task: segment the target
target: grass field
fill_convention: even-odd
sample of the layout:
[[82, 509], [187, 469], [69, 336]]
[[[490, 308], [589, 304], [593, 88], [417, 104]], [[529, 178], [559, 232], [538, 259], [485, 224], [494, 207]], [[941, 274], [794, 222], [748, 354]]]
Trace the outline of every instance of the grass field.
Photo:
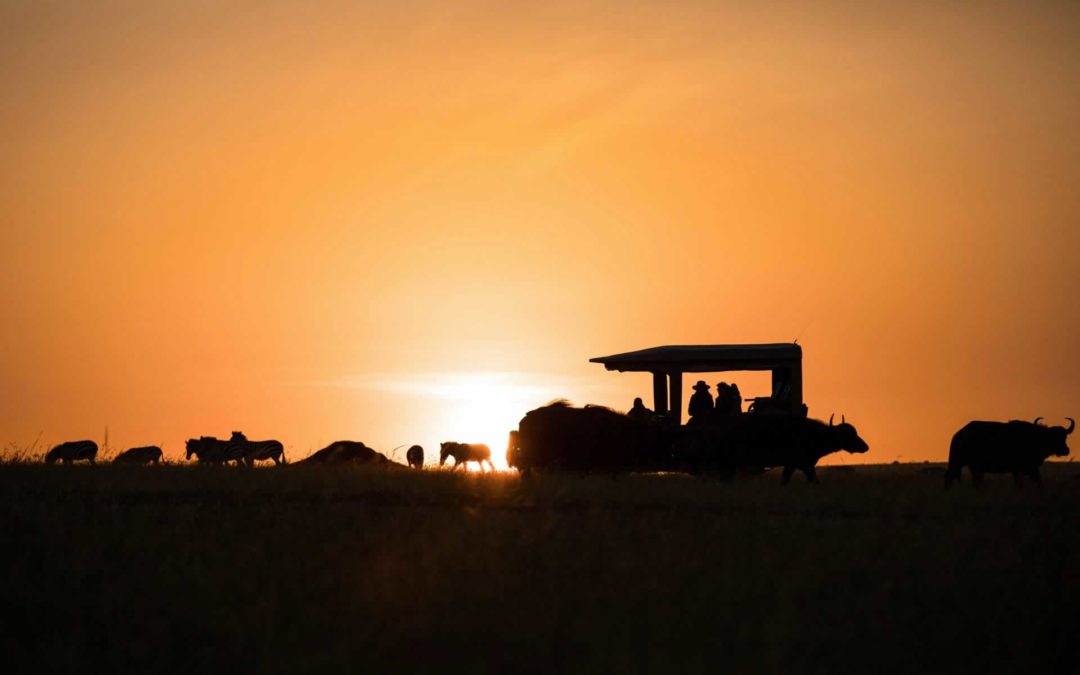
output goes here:
[[275, 469], [76, 467], [0, 464], [0, 637], [6, 672], [243, 672], [366, 671], [437, 673], [543, 672], [986, 673], [1076, 672], [1080, 631], [1080, 465], [1047, 466], [1045, 489], [1017, 491], [1004, 476], [974, 492], [969, 482], [945, 493], [939, 467], [899, 466], [822, 470], [822, 484], [779, 487], [775, 473], [725, 484], [673, 475], [618, 478], [488, 476], [292, 467]]

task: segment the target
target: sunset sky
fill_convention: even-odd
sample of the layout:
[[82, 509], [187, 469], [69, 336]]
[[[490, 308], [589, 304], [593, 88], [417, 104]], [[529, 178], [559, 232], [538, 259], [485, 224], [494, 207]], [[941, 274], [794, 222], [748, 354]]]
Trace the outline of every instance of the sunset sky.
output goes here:
[[[651, 399], [648, 375], [609, 373], [588, 358], [657, 345], [792, 341], [804, 347], [805, 393], [812, 417], [844, 412], [872, 447], [859, 461], [945, 459], [950, 435], [970, 419], [1080, 417], [1080, 3], [639, 2], [255, 1], [5, 1], [0, 4], [0, 440], [14, 448], [109, 434], [110, 447], [160, 443], [174, 459], [188, 437], [242, 430], [251, 438], [279, 438], [292, 460], [337, 439], [361, 440], [381, 451], [420, 442], [433, 457], [439, 440], [488, 441], [502, 455], [507, 431], [530, 409], [558, 397], [627, 409], [636, 394]], [[745, 395], [768, 393], [764, 375], [740, 378]]]

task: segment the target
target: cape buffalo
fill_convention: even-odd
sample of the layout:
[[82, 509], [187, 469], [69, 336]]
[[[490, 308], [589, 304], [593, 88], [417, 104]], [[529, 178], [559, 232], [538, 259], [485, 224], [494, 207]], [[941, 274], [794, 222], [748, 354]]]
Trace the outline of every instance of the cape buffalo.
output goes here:
[[960, 479], [963, 467], [969, 467], [975, 485], [981, 483], [984, 473], [1012, 473], [1018, 487], [1022, 485], [1025, 475], [1041, 486], [1040, 466], [1048, 456], [1068, 456], [1067, 436], [1075, 430], [1075, 421], [1069, 417], [1069, 427], [1049, 427], [1039, 423], [1042, 418], [1038, 418], [1033, 422], [1018, 421], [1000, 422], [972, 421], [955, 434], [951, 442], [948, 466], [945, 478], [945, 487], [949, 488], [953, 481]]
[[381, 465], [391, 462], [384, 456], [360, 442], [345, 440], [334, 442], [297, 463], [304, 464], [321, 464], [334, 465], [351, 463], [360, 464], [374, 463]]
[[520, 422], [517, 433], [511, 435], [507, 462], [525, 474], [537, 470], [551, 470], [613, 473], [667, 469], [670, 458], [661, 429], [645, 421], [633, 418], [602, 406], [573, 407], [567, 401], [557, 401], [529, 412]]
[[413, 445], [406, 451], [406, 458], [407, 462], [410, 467], [419, 469], [423, 467], [424, 461], [424, 453], [423, 448], [419, 445]]
[[142, 447], [131, 448], [118, 455], [113, 461], [114, 464], [156, 464], [160, 462], [163, 454], [161, 448], [157, 446], [146, 446]]
[[491, 452], [489, 447], [484, 444], [469, 444], [453, 442], [442, 442], [440, 446], [440, 466], [444, 465], [448, 457], [454, 457], [454, 463], [450, 470], [456, 469], [459, 464], [467, 467], [467, 462], [476, 462], [483, 471], [485, 461], [491, 471], [495, 470], [490, 458]]
[[51, 464], [59, 460], [66, 464], [75, 461], [85, 460], [94, 465], [98, 447], [94, 441], [88, 440], [81, 441], [67, 442], [54, 446], [45, 456], [45, 462]]
[[855, 428], [844, 419], [837, 426], [831, 417], [828, 423], [801, 417], [784, 415], [745, 414], [731, 417], [721, 425], [701, 432], [699, 447], [705, 447], [710, 454], [707, 458], [699, 453], [691, 459], [696, 469], [711, 469], [729, 477], [738, 469], [766, 469], [783, 466], [781, 484], [786, 486], [795, 470], [803, 471], [809, 482], [817, 482], [816, 464], [824, 456], [842, 450], [852, 453], [865, 453], [870, 447], [858, 434]]

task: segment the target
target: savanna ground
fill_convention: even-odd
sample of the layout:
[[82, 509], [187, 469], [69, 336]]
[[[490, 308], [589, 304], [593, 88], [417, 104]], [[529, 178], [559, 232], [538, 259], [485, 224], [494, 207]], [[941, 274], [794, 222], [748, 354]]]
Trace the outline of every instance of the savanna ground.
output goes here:
[[779, 487], [776, 472], [727, 484], [681, 476], [539, 477], [526, 483], [515, 476], [293, 467], [257, 470], [182, 466], [148, 468], [52, 466], [0, 464], [0, 638], [5, 672], [296, 672], [380, 669], [387, 672], [514, 672], [1015, 673], [1076, 672], [1080, 629], [1080, 465], [1047, 466], [1045, 489], [1016, 491], [1006, 476], [943, 492], [941, 466], [915, 465], [822, 470], [822, 484]]

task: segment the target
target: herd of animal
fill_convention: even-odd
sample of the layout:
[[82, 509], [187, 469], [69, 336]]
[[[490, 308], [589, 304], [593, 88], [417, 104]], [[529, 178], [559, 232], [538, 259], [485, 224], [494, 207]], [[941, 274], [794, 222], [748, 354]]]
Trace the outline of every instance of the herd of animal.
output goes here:
[[[846, 419], [823, 421], [781, 414], [743, 413], [716, 416], [698, 425], [672, 426], [657, 420], [644, 420], [600, 406], [575, 407], [564, 401], [557, 401], [527, 413], [515, 431], [510, 431], [506, 462], [525, 477], [535, 472], [587, 472], [612, 473], [673, 471], [730, 478], [740, 472], [782, 468], [781, 484], [787, 484], [795, 471], [801, 471], [810, 482], [817, 482], [816, 466], [822, 457], [836, 452], [865, 453], [870, 447]], [[1044, 425], [1039, 417], [1035, 421], [971, 422], [958, 431], [952, 439], [945, 477], [946, 488], [959, 479], [966, 466], [977, 486], [988, 473], [1011, 473], [1019, 487], [1027, 478], [1041, 485], [1040, 467], [1048, 457], [1069, 455], [1067, 438], [1075, 429], [1075, 421], [1068, 417], [1069, 427]], [[277, 440], [253, 441], [236, 431], [228, 440], [204, 436], [186, 442], [186, 458], [205, 464], [253, 465], [260, 460], [286, 464], [284, 446]], [[302, 464], [397, 464], [359, 441], [337, 441], [297, 463]], [[453, 457], [452, 470], [472, 462], [494, 471], [489, 446], [444, 441], [440, 447], [440, 467]], [[48, 463], [96, 460], [98, 444], [86, 440], [64, 443], [51, 448], [44, 459]], [[160, 447], [148, 446], [126, 450], [112, 461], [119, 464], [158, 464], [163, 456]], [[424, 466], [424, 449], [415, 444], [406, 451], [407, 466], [419, 469]]]

